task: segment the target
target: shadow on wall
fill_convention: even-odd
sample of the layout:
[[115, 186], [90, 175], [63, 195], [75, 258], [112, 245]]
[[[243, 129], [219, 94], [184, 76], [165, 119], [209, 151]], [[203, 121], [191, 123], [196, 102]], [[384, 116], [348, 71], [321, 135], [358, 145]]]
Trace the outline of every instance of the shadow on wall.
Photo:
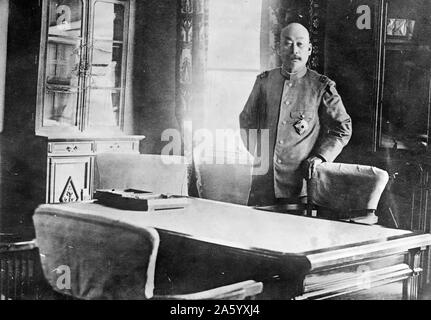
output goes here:
[[200, 184], [200, 197], [202, 198], [231, 203], [245, 205], [247, 204], [249, 190], [251, 182], [251, 165], [239, 164], [198, 164], [197, 166], [198, 184]]

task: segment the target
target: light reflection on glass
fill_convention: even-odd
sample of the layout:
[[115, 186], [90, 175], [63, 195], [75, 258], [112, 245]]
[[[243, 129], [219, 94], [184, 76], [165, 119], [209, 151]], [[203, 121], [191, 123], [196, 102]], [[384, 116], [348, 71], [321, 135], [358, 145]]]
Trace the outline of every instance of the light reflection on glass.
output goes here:
[[122, 78], [123, 48], [124, 12], [124, 8], [122, 5], [97, 1], [95, 5], [94, 14], [94, 25], [92, 53], [91, 54], [92, 60], [89, 84], [89, 126], [119, 126], [120, 122], [120, 112], [121, 94]]
[[78, 95], [79, 91], [81, 50], [82, 39], [80, 38], [82, 34], [82, 12], [83, 6], [81, 0], [50, 0], [49, 5], [48, 16], [49, 22], [47, 42], [46, 71], [45, 69], [45, 95], [43, 115], [43, 126], [66, 126], [68, 127], [77, 125]]

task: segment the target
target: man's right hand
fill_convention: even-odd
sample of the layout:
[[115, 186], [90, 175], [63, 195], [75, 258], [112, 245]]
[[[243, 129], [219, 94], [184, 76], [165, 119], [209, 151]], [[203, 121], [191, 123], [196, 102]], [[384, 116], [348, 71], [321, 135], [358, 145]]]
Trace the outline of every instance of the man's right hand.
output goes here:
[[316, 168], [319, 164], [323, 163], [323, 161], [320, 157], [314, 156], [305, 160], [302, 165], [303, 169], [303, 174], [305, 179], [309, 180], [311, 179]]

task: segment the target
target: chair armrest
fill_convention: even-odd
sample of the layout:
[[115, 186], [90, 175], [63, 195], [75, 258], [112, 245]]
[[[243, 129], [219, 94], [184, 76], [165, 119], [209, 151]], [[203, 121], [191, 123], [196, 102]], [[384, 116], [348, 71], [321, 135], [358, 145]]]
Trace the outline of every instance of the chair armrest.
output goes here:
[[243, 300], [250, 297], [253, 297], [259, 294], [263, 291], [263, 285], [261, 282], [257, 282], [253, 280], [248, 280], [241, 282], [237, 283], [212, 289], [195, 293], [174, 295], [154, 295], [152, 299], [161, 300]]

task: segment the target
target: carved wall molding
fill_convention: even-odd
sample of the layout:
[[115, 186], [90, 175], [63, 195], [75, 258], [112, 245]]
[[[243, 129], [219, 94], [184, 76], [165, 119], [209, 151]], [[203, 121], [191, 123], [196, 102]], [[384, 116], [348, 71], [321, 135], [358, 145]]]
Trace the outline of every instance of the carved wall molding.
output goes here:
[[324, 58], [325, 36], [325, 27], [326, 5], [326, 0], [309, 0], [309, 27], [311, 42], [313, 47], [313, 51], [310, 57], [309, 64], [311, 68], [317, 71], [322, 73], [324, 68]]

